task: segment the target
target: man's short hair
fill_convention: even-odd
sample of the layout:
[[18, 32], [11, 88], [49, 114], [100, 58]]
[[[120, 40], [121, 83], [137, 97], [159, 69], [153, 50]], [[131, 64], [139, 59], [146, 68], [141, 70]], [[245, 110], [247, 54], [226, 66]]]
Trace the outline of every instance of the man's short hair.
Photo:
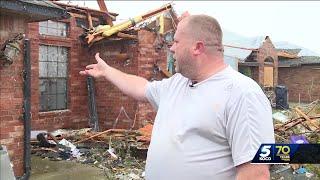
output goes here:
[[187, 22], [188, 29], [192, 37], [195, 41], [199, 40], [204, 41], [205, 45], [209, 47], [213, 47], [217, 50], [219, 51], [223, 51], [222, 38], [223, 37], [222, 30], [217, 20], [214, 18], [210, 16], [206, 15], [192, 15], [188, 17]]

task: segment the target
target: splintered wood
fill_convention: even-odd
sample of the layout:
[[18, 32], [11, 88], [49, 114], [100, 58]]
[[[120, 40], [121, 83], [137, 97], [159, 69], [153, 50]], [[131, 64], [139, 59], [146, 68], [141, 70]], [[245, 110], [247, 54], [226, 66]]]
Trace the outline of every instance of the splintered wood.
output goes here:
[[149, 144], [150, 142], [152, 131], [153, 125], [149, 124], [147, 124], [147, 125], [143, 127], [136, 131], [135, 130], [115, 129], [109, 129], [105, 131], [97, 133], [87, 133], [84, 138], [82, 136], [82, 139], [75, 142], [75, 144], [77, 144], [91, 140], [96, 141], [104, 141], [108, 139], [110, 138], [108, 137], [121, 138], [126, 138], [129, 136], [135, 138], [137, 142], [144, 142], [144, 144]]
[[310, 133], [319, 133], [320, 131], [320, 113], [316, 110], [320, 108], [320, 104], [318, 100], [317, 100], [308, 105], [303, 108], [304, 107], [295, 107], [290, 110], [289, 113], [291, 115], [291, 119], [284, 123], [276, 123], [275, 126], [275, 132], [279, 134], [276, 135], [282, 134], [283, 135], [303, 134], [307, 132]]

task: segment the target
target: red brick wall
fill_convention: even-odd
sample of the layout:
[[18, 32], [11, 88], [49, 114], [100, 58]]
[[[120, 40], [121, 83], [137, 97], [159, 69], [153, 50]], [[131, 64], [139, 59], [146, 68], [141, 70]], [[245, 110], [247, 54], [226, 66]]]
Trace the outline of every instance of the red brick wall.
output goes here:
[[[149, 80], [160, 80], [164, 78], [164, 77], [160, 72], [154, 71], [154, 64], [156, 64], [160, 67], [166, 67], [166, 63], [167, 53], [166, 48], [158, 49], [154, 48], [156, 44], [155, 43], [156, 37], [155, 33], [153, 33], [143, 30], [142, 30], [138, 32], [139, 44], [139, 58], [138, 75], [145, 78]], [[145, 125], [146, 123], [154, 120], [156, 113], [153, 109], [151, 105], [149, 103], [139, 102], [138, 107], [139, 105], [139, 110], [138, 119], [141, 125]]]
[[[22, 118], [23, 94], [23, 80], [22, 76], [23, 66], [23, 52], [19, 55], [10, 66], [6, 67], [0, 65], [0, 144], [5, 145], [9, 152], [10, 159], [14, 166], [14, 170], [15, 176], [20, 176], [24, 174], [23, 165], [23, 152], [24, 147], [23, 143], [24, 129]], [[24, 19], [20, 17], [15, 17], [2, 14], [0, 16], [0, 44], [2, 45], [6, 40], [15, 36], [19, 33], [25, 33], [26, 29], [25, 30], [26, 24]], [[23, 51], [23, 41], [20, 46]]]
[[252, 77], [251, 78], [257, 82], [259, 81], [259, 67], [250, 67], [252, 75]]
[[259, 79], [258, 83], [262, 85], [264, 81], [264, 64], [265, 60], [269, 57], [273, 59], [274, 63], [273, 65], [274, 69], [274, 79], [273, 77], [274, 83], [272, 84], [277, 85], [278, 83], [278, 58], [277, 53], [270, 39], [268, 37], [259, 49], [257, 56], [257, 60], [259, 63]]
[[[49, 131], [60, 128], [82, 128], [88, 126], [88, 102], [86, 82], [86, 78], [79, 75], [79, 71], [85, 68], [85, 66], [95, 62], [94, 56], [96, 52], [100, 52], [100, 56], [110, 65], [126, 73], [142, 76], [149, 80], [154, 79], [162, 79], [163, 77], [160, 72], [156, 73], [153, 71], [155, 62], [166, 68], [166, 51], [163, 49], [156, 51], [155, 46], [155, 41], [156, 37], [155, 33], [143, 30], [138, 32], [138, 42], [128, 41], [101, 41], [104, 43], [98, 43], [89, 49], [81, 44], [78, 36], [82, 34], [83, 30], [75, 25], [75, 20], [73, 18], [65, 21], [69, 24], [70, 30], [68, 38], [60, 38], [48, 36], [40, 36], [38, 32], [38, 23], [33, 23], [29, 25], [29, 31], [28, 36], [30, 37], [33, 50], [31, 54], [32, 60], [32, 130], [47, 130]], [[38, 62], [39, 56], [39, 44], [53, 45], [69, 47], [70, 59], [69, 57], [68, 96], [68, 109], [63, 111], [43, 112], [39, 112], [39, 66]], [[132, 98], [127, 96], [122, 93], [114, 86], [103, 79], [95, 80], [96, 98], [96, 103], [101, 130], [111, 128], [116, 124], [114, 128], [129, 128], [133, 125], [133, 121], [136, 116], [135, 128], [141, 127], [145, 124], [145, 120], [149, 121], [154, 119], [155, 113], [148, 103], [139, 103]], [[129, 60], [120, 60], [115, 57], [119, 54], [128, 54]], [[122, 106], [130, 118], [130, 121], [123, 113], [119, 113]], [[115, 122], [119, 114], [120, 114], [117, 123]]]
[[[79, 36], [83, 33], [82, 29], [76, 26], [74, 17], [64, 21], [69, 25], [69, 35], [67, 38], [50, 36], [39, 35], [39, 28], [38, 23], [30, 23], [28, 26], [28, 36], [31, 42], [31, 60], [32, 64], [31, 77], [32, 88], [31, 90], [32, 94], [31, 99], [32, 107], [31, 105], [32, 121], [32, 130], [47, 130], [49, 131], [61, 128], [82, 128], [88, 126], [87, 93], [86, 86], [86, 79], [79, 77], [79, 72], [86, 64], [88, 54], [88, 50], [83, 47], [82, 46], [79, 40]], [[68, 79], [68, 92], [67, 109], [65, 110], [43, 112], [39, 112], [39, 44], [48, 45], [61, 46], [69, 48]]]
[[[97, 108], [99, 120], [100, 127], [103, 131], [103, 129], [112, 128], [114, 124], [116, 128], [130, 128], [133, 122], [126, 117], [124, 112], [120, 113], [121, 107], [123, 107], [125, 111], [131, 120], [135, 119], [134, 118], [137, 107], [136, 101], [132, 98], [125, 95], [119, 91], [119, 89], [109, 82], [104, 79], [95, 79], [96, 98]], [[90, 63], [95, 62], [94, 56], [96, 52], [100, 52], [100, 57], [106, 61], [109, 65], [123, 72], [131, 74], [137, 74], [137, 67], [138, 63], [137, 56], [138, 52], [136, 43], [134, 44], [130, 44], [129, 41], [114, 41], [110, 42], [104, 42], [97, 45], [94, 45], [91, 49]], [[128, 54], [129, 59], [120, 59], [115, 56], [122, 54]], [[117, 124], [115, 121], [118, 116]], [[121, 115], [118, 117], [119, 113]]]
[[[65, 38], [39, 35], [39, 28], [38, 23], [25, 24], [23, 19], [1, 16], [1, 37], [0, 42], [2, 43], [9, 37], [21, 32], [25, 32], [31, 43], [31, 108], [32, 130], [47, 130], [49, 131], [61, 128], [71, 128], [75, 129], [88, 127], [88, 102], [86, 82], [86, 78], [79, 75], [79, 71], [84, 69], [86, 65], [95, 62], [94, 57], [95, 52], [100, 52], [102, 58], [106, 60], [108, 64], [124, 72], [141, 76], [149, 80], [154, 79], [163, 79], [162, 73], [154, 71], [154, 64], [158, 64], [163, 67], [166, 67], [166, 49], [155, 50], [154, 44], [156, 37], [155, 33], [143, 30], [138, 32], [138, 41], [135, 43], [128, 43], [128, 41], [123, 41], [108, 43], [103, 43], [95, 46], [90, 49], [84, 46], [80, 43], [79, 36], [83, 33], [82, 29], [76, 26], [74, 17], [66, 21], [69, 25], [69, 36]], [[0, 67], [0, 84], [1, 96], [0, 100], [1, 118], [1, 126], [0, 143], [6, 145], [9, 151], [10, 157], [14, 165], [15, 175], [20, 177], [23, 173], [23, 125], [21, 119], [22, 117], [23, 87], [22, 80], [23, 56], [22, 54], [15, 60], [14, 64], [8, 67]], [[66, 110], [46, 112], [39, 112], [39, 44], [69, 47], [68, 82], [68, 107]], [[155, 113], [149, 104], [138, 102], [131, 98], [123, 94], [114, 86], [104, 80], [95, 80], [97, 108], [101, 130], [111, 128], [119, 114], [121, 107], [126, 111], [131, 120], [128, 120], [122, 113], [115, 128], [131, 128], [133, 121], [136, 115], [136, 120], [134, 128], [138, 128], [144, 125], [148, 121], [154, 121]], [[115, 58], [115, 54], [126, 53], [129, 55], [129, 61], [120, 61]]]
[[300, 102], [311, 102], [315, 100], [320, 99], [320, 67], [319, 65], [317, 66], [304, 66], [300, 67], [284, 68], [279, 68], [279, 83], [280, 85], [284, 85], [288, 88], [289, 100], [291, 102], [299, 102], [299, 93], [300, 95]]
[[[141, 76], [149, 80], [154, 79], [161, 79], [164, 77], [159, 73], [154, 73], [154, 65], [157, 61], [160, 65], [165, 65], [166, 61], [166, 53], [164, 49], [158, 51], [157, 53], [154, 47], [155, 38], [156, 38], [154, 33], [144, 30], [140, 30], [138, 33], [138, 42], [124, 41], [119, 42], [115, 41], [109, 41], [95, 45], [91, 49], [91, 54], [90, 61], [94, 63], [94, 55], [96, 52], [100, 52], [100, 57], [106, 61], [111, 66], [123, 72]], [[145, 103], [139, 102], [130, 97], [127, 96], [120, 92], [119, 89], [104, 79], [95, 80], [97, 106], [99, 119], [99, 122], [103, 129], [112, 128], [113, 126], [116, 128], [123, 128], [128, 129], [132, 127], [133, 121], [136, 117], [134, 128], [139, 128], [146, 124], [146, 122], [154, 120], [155, 113], [149, 103]], [[129, 58], [128, 60], [121, 60], [116, 58], [116, 55], [121, 53], [124, 54], [128, 54]], [[130, 121], [124, 114], [125, 113], [119, 114], [122, 106], [129, 117]], [[118, 117], [117, 124], [116, 122], [117, 116]]]

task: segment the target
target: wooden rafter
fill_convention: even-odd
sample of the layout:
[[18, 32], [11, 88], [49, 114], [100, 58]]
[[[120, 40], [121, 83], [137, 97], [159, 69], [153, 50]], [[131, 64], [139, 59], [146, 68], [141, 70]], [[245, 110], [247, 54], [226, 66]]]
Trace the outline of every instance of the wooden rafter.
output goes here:
[[[104, 0], [97, 0], [100, 10], [104, 12], [108, 13], [107, 7], [106, 6]], [[113, 24], [112, 19], [108, 16], [104, 16], [105, 19], [107, 24], [111, 26], [113, 26]]]

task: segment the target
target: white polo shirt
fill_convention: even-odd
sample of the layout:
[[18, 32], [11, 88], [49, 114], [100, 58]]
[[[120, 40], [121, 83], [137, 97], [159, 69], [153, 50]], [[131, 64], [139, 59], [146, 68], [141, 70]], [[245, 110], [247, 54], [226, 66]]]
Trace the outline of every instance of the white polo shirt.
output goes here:
[[198, 83], [193, 87], [189, 87], [191, 81], [178, 73], [166, 80], [149, 82], [146, 89], [146, 96], [149, 101], [157, 111], [152, 134], [151, 143], [148, 152], [146, 167], [146, 180], [184, 180], [235, 179], [236, 172], [235, 166], [251, 161], [258, 149], [261, 143], [274, 143], [274, 135], [271, 106], [265, 95], [257, 83], [251, 79], [234, 70], [229, 66], [216, 74], [203, 81]]

